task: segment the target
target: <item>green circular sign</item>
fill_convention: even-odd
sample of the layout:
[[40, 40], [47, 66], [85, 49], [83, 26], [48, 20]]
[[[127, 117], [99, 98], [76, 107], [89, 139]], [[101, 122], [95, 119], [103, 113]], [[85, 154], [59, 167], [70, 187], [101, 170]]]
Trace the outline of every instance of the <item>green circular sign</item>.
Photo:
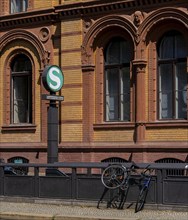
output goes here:
[[64, 78], [63, 73], [59, 67], [55, 65], [50, 65], [52, 66], [46, 66], [43, 72], [42, 78], [44, 87], [49, 91], [56, 92], [60, 90], [63, 86], [64, 82]]

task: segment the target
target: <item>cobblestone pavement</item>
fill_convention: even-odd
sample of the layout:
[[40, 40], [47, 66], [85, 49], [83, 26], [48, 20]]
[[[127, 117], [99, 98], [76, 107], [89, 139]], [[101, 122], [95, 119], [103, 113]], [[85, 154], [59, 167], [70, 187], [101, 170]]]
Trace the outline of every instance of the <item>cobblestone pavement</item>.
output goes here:
[[45, 200], [38, 202], [22, 202], [0, 201], [0, 219], [2, 220], [6, 219], [17, 220], [73, 220], [131, 220], [188, 220], [188, 210], [182, 211], [164, 210], [158, 211], [160, 210], [147, 210], [145, 209], [137, 213], [134, 213], [134, 209], [126, 209], [122, 210], [112, 209], [108, 209], [103, 207], [100, 209], [95, 208], [97, 207], [92, 206], [69, 204], [63, 204], [60, 202], [56, 203], [55, 201], [50, 203], [44, 203]]

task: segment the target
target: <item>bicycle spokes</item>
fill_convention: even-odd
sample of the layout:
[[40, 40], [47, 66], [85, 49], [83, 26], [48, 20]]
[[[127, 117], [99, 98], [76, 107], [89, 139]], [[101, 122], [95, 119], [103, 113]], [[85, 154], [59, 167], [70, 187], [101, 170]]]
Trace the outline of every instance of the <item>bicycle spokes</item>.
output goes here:
[[103, 171], [101, 178], [102, 182], [104, 186], [110, 189], [114, 189], [120, 187], [123, 183], [125, 179], [126, 175], [126, 169], [121, 166], [117, 165], [112, 165], [108, 167]]

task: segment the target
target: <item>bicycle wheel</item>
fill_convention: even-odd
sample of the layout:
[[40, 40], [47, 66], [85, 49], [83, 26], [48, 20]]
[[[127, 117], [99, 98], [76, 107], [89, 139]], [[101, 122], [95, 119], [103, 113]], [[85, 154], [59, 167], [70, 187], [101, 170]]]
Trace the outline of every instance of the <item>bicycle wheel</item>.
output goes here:
[[101, 180], [103, 184], [106, 188], [113, 189], [120, 187], [124, 182], [125, 179], [127, 175], [126, 168], [121, 165], [119, 165], [113, 164], [115, 165], [111, 165], [106, 168], [105, 169], [102, 174], [101, 176]]
[[107, 208], [113, 207], [111, 208], [116, 208], [118, 209], [121, 199], [122, 195], [122, 191], [121, 188], [118, 188], [112, 192], [114, 194], [110, 196], [110, 201], [107, 202]]
[[121, 195], [121, 199], [119, 204], [118, 209], [123, 209], [124, 207], [124, 205], [126, 201], [129, 189], [129, 184], [123, 184], [126, 186], [122, 187], [121, 188], [122, 194]]
[[146, 198], [148, 192], [148, 188], [147, 187], [143, 187], [145, 188], [142, 188], [139, 194], [136, 204], [135, 208], [135, 212], [141, 211], [143, 209]]

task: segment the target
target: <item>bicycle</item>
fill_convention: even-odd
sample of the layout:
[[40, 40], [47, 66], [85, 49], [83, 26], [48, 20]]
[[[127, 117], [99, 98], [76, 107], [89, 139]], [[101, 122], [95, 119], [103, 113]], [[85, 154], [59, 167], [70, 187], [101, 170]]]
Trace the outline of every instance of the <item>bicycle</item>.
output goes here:
[[128, 192], [130, 185], [135, 184], [135, 180], [131, 175], [131, 174], [136, 171], [134, 170], [139, 168], [133, 161], [129, 169], [125, 167], [121, 164], [112, 164], [105, 168], [101, 176], [101, 180], [105, 188], [104, 187], [104, 191], [101, 197], [98, 202], [97, 208], [99, 208], [99, 205], [102, 201], [106, 193], [110, 190], [118, 189], [117, 193], [111, 199], [107, 204], [107, 208], [112, 206], [113, 207], [120, 209], [123, 209], [124, 204], [126, 200], [128, 193]]
[[[135, 209], [135, 213], [142, 210], [144, 207], [144, 206], [146, 199], [148, 193], [151, 180], [152, 177], [151, 174], [153, 170], [149, 169], [149, 165], [150, 166], [149, 164], [145, 169], [145, 171], [143, 172], [141, 172], [141, 177], [139, 181], [139, 188], [140, 190], [137, 201], [136, 202]], [[149, 171], [149, 174], [146, 174], [147, 171]]]

